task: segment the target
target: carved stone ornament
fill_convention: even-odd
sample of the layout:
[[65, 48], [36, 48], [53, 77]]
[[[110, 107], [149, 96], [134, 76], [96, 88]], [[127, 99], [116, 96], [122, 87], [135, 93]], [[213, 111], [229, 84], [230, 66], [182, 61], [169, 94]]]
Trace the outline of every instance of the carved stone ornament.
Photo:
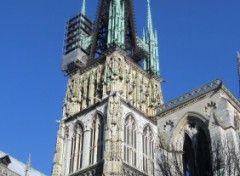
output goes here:
[[174, 125], [173, 121], [170, 120], [166, 122], [164, 126], [164, 130], [168, 131], [172, 131], [173, 127], [174, 129]]
[[211, 111], [217, 108], [216, 103], [212, 101], [209, 103], [208, 102], [206, 106], [205, 107], [205, 112], [208, 117], [212, 116], [211, 115]]

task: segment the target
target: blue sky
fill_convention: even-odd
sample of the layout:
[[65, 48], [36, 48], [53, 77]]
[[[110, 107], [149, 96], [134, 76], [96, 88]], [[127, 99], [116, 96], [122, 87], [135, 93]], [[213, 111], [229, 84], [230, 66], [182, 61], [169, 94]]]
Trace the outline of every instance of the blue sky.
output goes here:
[[[67, 79], [60, 70], [60, 68], [65, 22], [68, 18], [76, 14], [81, 7], [81, 0], [20, 0], [0, 0], [0, 16], [1, 26], [0, 31], [1, 83], [0, 90], [1, 94], [0, 105], [1, 114], [0, 143], [0, 149], [23, 161], [27, 161], [28, 153], [32, 153], [32, 166], [50, 176], [57, 128], [56, 120], [61, 118], [62, 103]], [[165, 81], [162, 86], [165, 102], [215, 78], [222, 79], [227, 87], [236, 95], [238, 95], [238, 85], [236, 55], [236, 51], [240, 49], [240, 0], [151, 0], [153, 17], [153, 22], [158, 32], [161, 75]], [[138, 33], [141, 37], [142, 28], [146, 26], [146, 0], [134, 0], [134, 8]], [[97, 0], [87, 0], [87, 14], [94, 20]]]

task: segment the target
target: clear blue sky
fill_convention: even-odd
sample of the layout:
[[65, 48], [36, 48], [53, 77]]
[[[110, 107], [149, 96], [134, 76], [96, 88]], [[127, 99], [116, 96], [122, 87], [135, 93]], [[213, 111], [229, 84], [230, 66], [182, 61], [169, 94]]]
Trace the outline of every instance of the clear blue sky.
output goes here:
[[[0, 135], [0, 149], [23, 161], [27, 161], [28, 153], [32, 153], [32, 166], [50, 176], [57, 129], [57, 125], [55, 121], [61, 118], [63, 97], [65, 93], [67, 79], [60, 70], [60, 65], [64, 33], [65, 21], [80, 9], [82, 0], [0, 0], [0, 54], [1, 62], [0, 67], [1, 83], [0, 90], [1, 94], [0, 103], [1, 120]], [[216, 78], [222, 79], [226, 85], [234, 94], [238, 95], [238, 89], [236, 57], [236, 51], [240, 49], [240, 0], [151, 0], [154, 26], [158, 29], [161, 75], [166, 81], [162, 86], [165, 101], [169, 100], [204, 83]], [[137, 29], [140, 36], [146, 23], [146, 0], [134, 0]], [[87, 0], [87, 13], [91, 20], [95, 18], [96, 0]]]

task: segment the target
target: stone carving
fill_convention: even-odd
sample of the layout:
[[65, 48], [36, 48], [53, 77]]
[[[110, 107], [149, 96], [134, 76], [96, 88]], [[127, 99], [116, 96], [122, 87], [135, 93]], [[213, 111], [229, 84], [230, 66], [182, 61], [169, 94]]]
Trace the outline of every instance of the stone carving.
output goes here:
[[79, 77], [73, 77], [73, 78], [69, 80], [68, 85], [67, 92], [64, 103], [66, 108], [66, 114], [67, 116], [71, 116], [75, 114], [76, 112], [80, 110], [80, 100], [81, 94], [80, 90], [81, 84], [81, 78]]
[[105, 91], [104, 93], [108, 94], [111, 92], [122, 92], [122, 88], [123, 72], [123, 56], [121, 55], [117, 52], [113, 52], [113, 54], [109, 56], [107, 56], [105, 67], [104, 76], [103, 81], [104, 79], [104, 87]]
[[173, 121], [170, 120], [166, 122], [164, 126], [164, 130], [168, 131], [172, 131], [173, 127], [174, 129], [174, 125]]
[[107, 127], [105, 133], [106, 142], [105, 147], [105, 157], [104, 170], [104, 174], [107, 175], [111, 173], [114, 175], [120, 175], [121, 171], [121, 152], [122, 154], [121, 143], [122, 139], [121, 138], [122, 125], [121, 118], [122, 114], [121, 113], [121, 104], [120, 99], [118, 95], [114, 95], [110, 97], [109, 97], [107, 117]]
[[68, 84], [67, 91], [64, 102], [64, 110], [66, 117], [73, 116], [82, 110], [85, 109], [99, 101], [103, 98], [106, 97], [112, 93], [118, 92], [126, 101], [129, 105], [133, 106], [144, 113], [149, 116], [154, 116], [156, 113], [156, 107], [162, 104], [162, 99], [160, 86], [159, 81], [152, 78], [149, 78], [131, 65], [127, 64], [123, 55], [120, 52], [116, 51], [111, 54], [112, 55], [107, 56], [104, 64], [100, 64], [86, 72], [82, 74], [78, 72], [70, 77]]
[[216, 103], [211, 101], [211, 102], [206, 105], [205, 108], [205, 112], [206, 116], [208, 116], [210, 120], [209, 121], [209, 125], [213, 126], [217, 123], [216, 120], [215, 113], [214, 112], [216, 108], [217, 108]]
[[239, 129], [240, 127], [240, 116], [238, 112], [236, 111], [234, 111], [234, 125], [236, 129]]
[[63, 157], [62, 159], [63, 153], [64, 138], [65, 134], [65, 125], [63, 121], [62, 120], [59, 124], [59, 127], [57, 136], [56, 147], [55, 145], [54, 159], [52, 172], [52, 176], [57, 176], [61, 175], [62, 163]]
[[216, 103], [215, 103], [211, 101], [211, 102], [206, 105], [208, 106], [205, 106], [205, 112], [208, 112], [210, 108], [211, 109], [216, 109], [217, 108]]

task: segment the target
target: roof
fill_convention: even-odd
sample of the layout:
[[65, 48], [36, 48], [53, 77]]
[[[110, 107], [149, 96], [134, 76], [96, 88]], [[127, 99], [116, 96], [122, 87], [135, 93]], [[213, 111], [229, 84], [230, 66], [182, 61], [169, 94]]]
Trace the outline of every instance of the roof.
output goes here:
[[[24, 162], [19, 161], [13, 157], [8, 154], [4, 153], [5, 152], [0, 151], [0, 158], [7, 156], [10, 158], [11, 162], [8, 166], [8, 169], [22, 176], [26, 175], [25, 174], [26, 164], [22, 163]], [[30, 170], [29, 176], [46, 176], [46, 175], [32, 168]]]
[[225, 92], [238, 107], [240, 107], [240, 103], [238, 99], [224, 86], [221, 80], [217, 79], [214, 80], [209, 82], [197, 88], [182, 95], [176, 98], [165, 103], [161, 106], [160, 106], [158, 110], [158, 114], [164, 114], [169, 111], [175, 109], [175, 108], [183, 105], [193, 100], [205, 95], [210, 92], [215, 91], [217, 91], [221, 89]]

